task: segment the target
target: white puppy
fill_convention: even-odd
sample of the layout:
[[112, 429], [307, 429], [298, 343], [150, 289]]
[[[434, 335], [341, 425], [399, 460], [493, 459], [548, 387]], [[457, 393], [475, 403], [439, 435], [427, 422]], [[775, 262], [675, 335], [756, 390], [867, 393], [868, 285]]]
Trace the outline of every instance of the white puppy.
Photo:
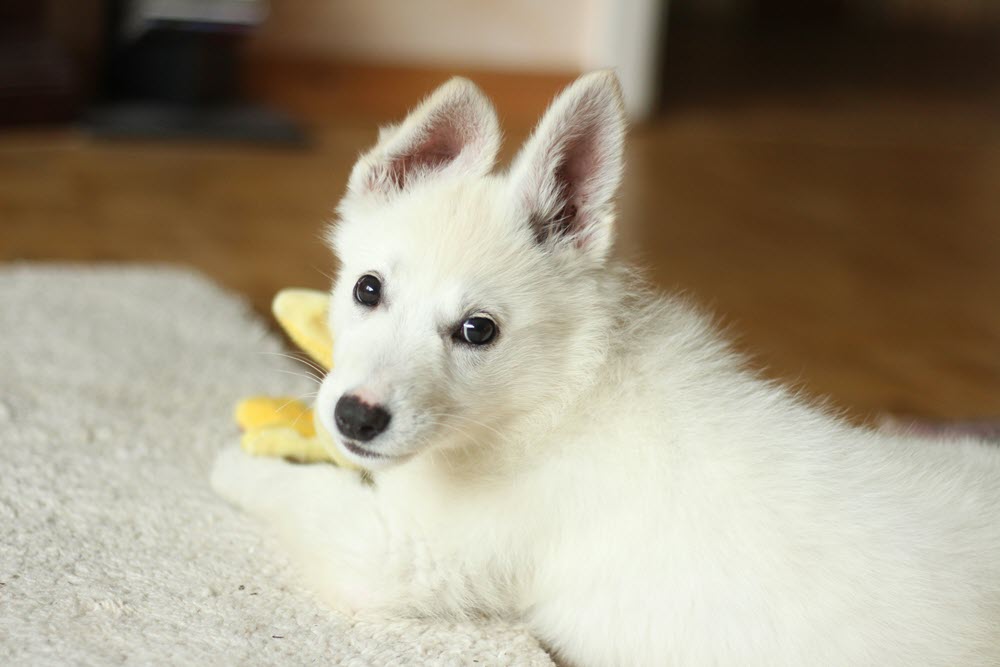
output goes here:
[[273, 524], [300, 558], [309, 583], [330, 603], [347, 612], [466, 615], [486, 613], [521, 619], [560, 660], [578, 665], [1000, 665], [1000, 449], [972, 441], [936, 442], [858, 429], [747, 371], [706, 318], [682, 302], [656, 295], [610, 258], [625, 127], [619, 88], [611, 72], [583, 76], [557, 98], [507, 173], [491, 173], [501, 137], [493, 107], [472, 83], [456, 78], [442, 87], [357, 162], [330, 238], [343, 264], [332, 292], [330, 324], [336, 336], [334, 368], [322, 384], [316, 411], [346, 456], [374, 472], [374, 486], [331, 466], [302, 466], [226, 452], [217, 463], [212, 482], [221, 495]]

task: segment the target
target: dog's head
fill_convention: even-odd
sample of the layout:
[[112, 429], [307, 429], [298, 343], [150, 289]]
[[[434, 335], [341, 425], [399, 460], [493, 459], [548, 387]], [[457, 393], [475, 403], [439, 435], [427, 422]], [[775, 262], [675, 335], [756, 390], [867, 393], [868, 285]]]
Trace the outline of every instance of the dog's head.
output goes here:
[[453, 78], [418, 106], [402, 124], [382, 130], [377, 143], [355, 166], [329, 238], [342, 263], [331, 297], [330, 325], [334, 335], [334, 368], [322, 384], [316, 407], [318, 416], [348, 457], [369, 469], [406, 459], [429, 447], [483, 446], [518, 428], [542, 428], [547, 414], [571, 396], [606, 343], [601, 277], [613, 242], [614, 198], [620, 181], [625, 124], [619, 85], [610, 71], [583, 76], [556, 99], [506, 174], [491, 174], [501, 140], [495, 110], [470, 81]]

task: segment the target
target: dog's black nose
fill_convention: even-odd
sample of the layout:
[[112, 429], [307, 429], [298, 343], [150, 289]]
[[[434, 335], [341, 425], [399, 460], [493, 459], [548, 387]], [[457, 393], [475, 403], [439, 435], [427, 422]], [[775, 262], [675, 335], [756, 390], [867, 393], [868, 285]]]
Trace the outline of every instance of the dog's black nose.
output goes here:
[[369, 405], [353, 394], [345, 394], [337, 402], [334, 413], [336, 425], [341, 433], [349, 439], [360, 441], [369, 441], [384, 431], [390, 422], [391, 416], [384, 408], [378, 405]]

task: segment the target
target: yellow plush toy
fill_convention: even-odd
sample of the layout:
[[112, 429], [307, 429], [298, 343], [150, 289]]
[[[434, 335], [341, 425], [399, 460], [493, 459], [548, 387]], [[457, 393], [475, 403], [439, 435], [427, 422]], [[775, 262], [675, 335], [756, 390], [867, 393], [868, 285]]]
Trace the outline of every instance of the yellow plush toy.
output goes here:
[[[344, 468], [357, 469], [339, 453], [329, 434], [315, 417], [313, 410], [295, 398], [283, 397], [255, 396], [243, 400], [236, 406], [235, 419], [244, 432], [241, 441], [243, 450], [253, 455], [286, 458], [301, 462], [332, 462]], [[328, 294], [308, 289], [285, 289], [277, 294], [272, 304], [272, 310], [277, 320], [291, 339], [325, 370], [332, 366], [332, 337], [326, 324]]]

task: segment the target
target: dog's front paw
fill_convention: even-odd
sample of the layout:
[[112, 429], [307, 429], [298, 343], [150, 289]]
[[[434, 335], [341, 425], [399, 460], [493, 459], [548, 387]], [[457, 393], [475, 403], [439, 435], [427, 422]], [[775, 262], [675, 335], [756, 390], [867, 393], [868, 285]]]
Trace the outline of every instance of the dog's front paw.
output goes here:
[[250, 508], [254, 498], [259, 498], [277, 472], [276, 466], [284, 465], [283, 461], [256, 457], [246, 454], [237, 445], [225, 449], [217, 456], [210, 477], [211, 486], [216, 493], [233, 504], [246, 509]]

